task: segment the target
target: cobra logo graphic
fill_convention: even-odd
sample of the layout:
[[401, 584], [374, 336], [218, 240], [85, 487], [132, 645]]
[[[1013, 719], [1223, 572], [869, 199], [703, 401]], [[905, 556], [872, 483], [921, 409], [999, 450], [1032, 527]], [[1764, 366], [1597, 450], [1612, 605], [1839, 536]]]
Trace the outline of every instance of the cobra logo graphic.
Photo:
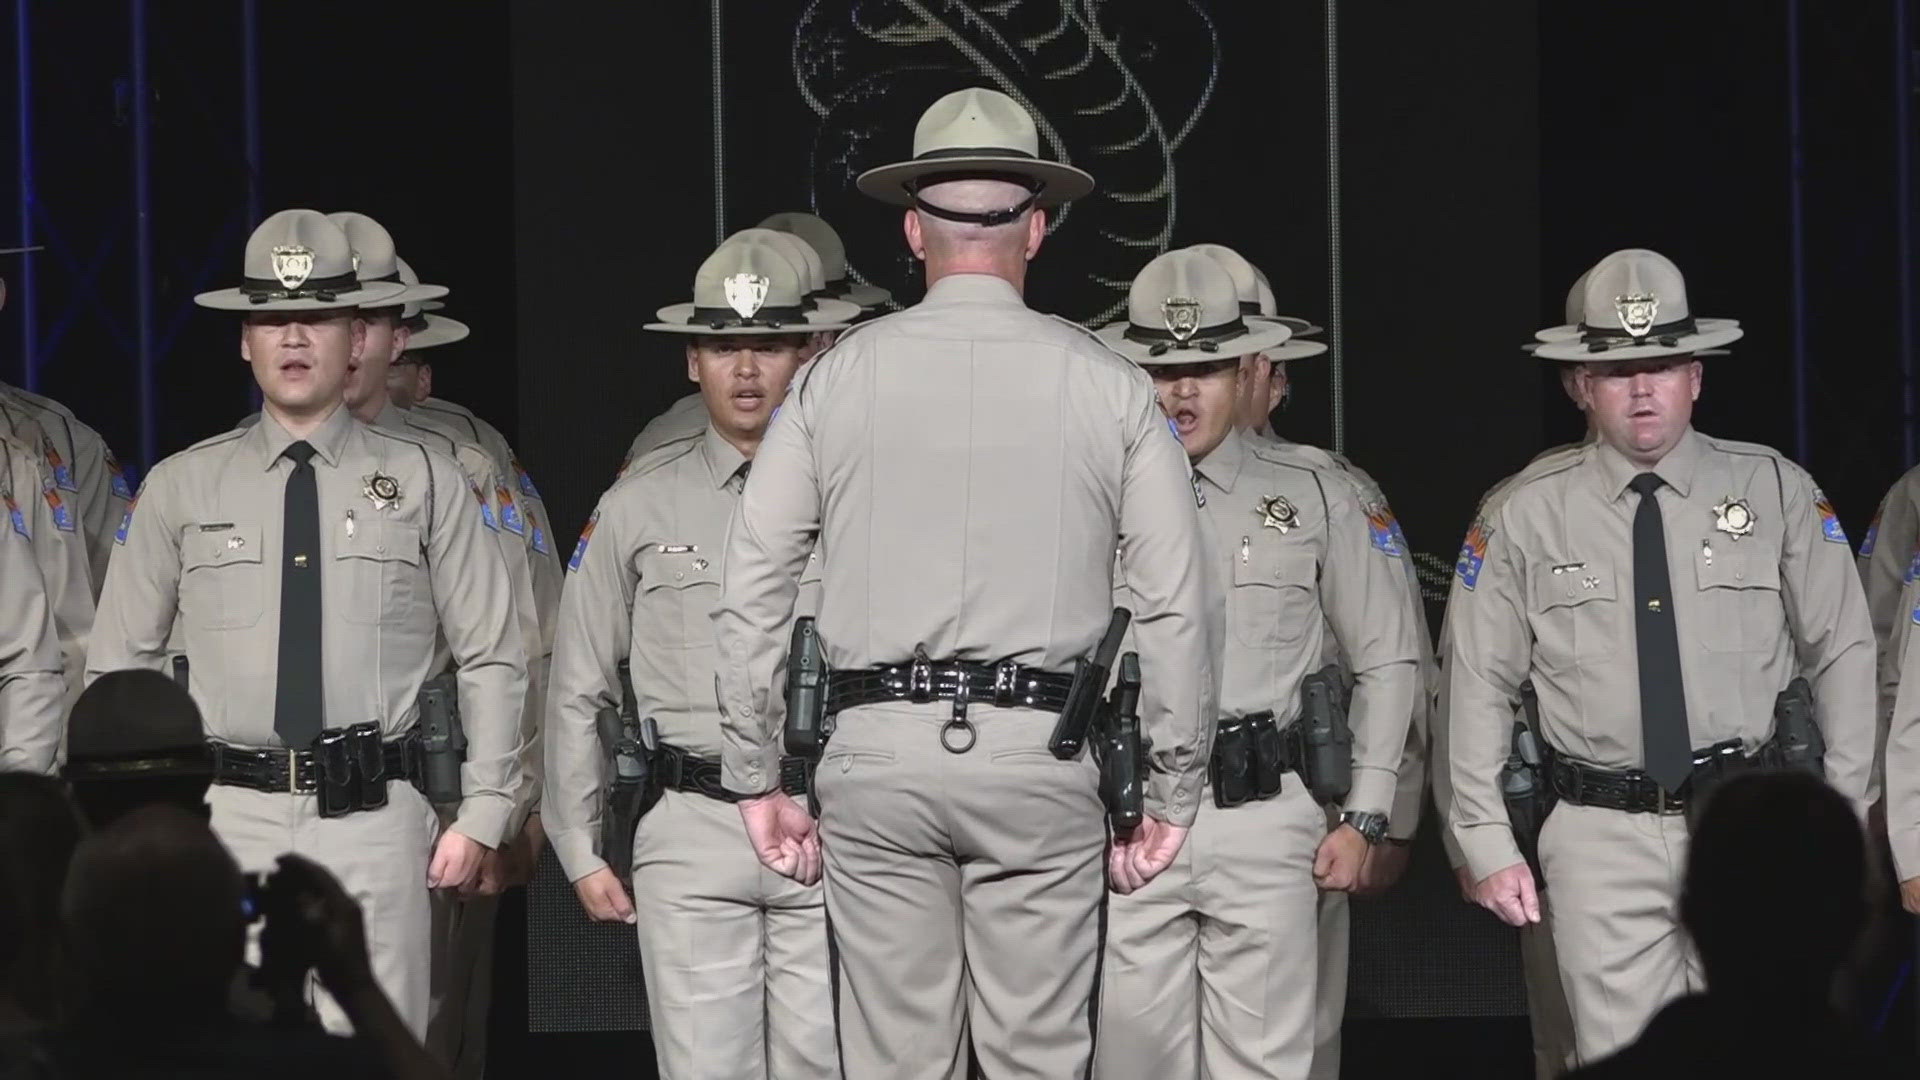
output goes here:
[[1170, 245], [1178, 207], [1174, 153], [1205, 111], [1218, 79], [1220, 50], [1217, 28], [1200, 0], [1172, 0], [1119, 4], [1090, 0], [813, 0], [796, 25], [792, 57], [797, 89], [819, 121], [812, 149], [810, 181], [815, 210], [848, 234], [851, 276], [911, 295], [917, 291], [918, 266], [899, 239], [897, 218], [873, 214], [873, 204], [855, 191], [854, 180], [865, 169], [908, 157], [918, 114], [942, 94], [969, 86], [986, 86], [1010, 95], [1034, 116], [1044, 155], [1088, 170], [1100, 184], [1093, 195], [1055, 211], [1050, 230], [1073, 258], [1031, 284], [1034, 306], [1098, 324], [1123, 312], [1131, 273]]

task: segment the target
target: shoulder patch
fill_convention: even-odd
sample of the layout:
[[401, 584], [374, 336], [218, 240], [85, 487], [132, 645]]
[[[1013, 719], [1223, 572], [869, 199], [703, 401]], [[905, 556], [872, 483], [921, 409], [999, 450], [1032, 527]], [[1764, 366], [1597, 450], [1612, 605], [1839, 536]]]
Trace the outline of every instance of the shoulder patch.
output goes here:
[[1908, 566], [1904, 575], [1904, 583], [1910, 584], [1920, 577], [1920, 543], [1917, 543], [1911, 554]]
[[55, 446], [49, 435], [43, 434], [43, 456], [52, 473], [55, 485], [59, 488], [71, 492], [77, 492], [77, 485], [74, 478], [71, 465], [65, 462]]
[[139, 496], [137, 492], [134, 497], [128, 503], [114, 537], [116, 544], [123, 546], [126, 542]]
[[122, 465], [109, 450], [106, 454], [105, 461], [109, 476], [112, 494], [116, 497], [125, 500], [129, 500], [133, 497], [130, 483]]
[[596, 527], [600, 512], [597, 508], [584, 527], [568, 563], [568, 571], [578, 571], [582, 560], [587, 550], [590, 539]]
[[485, 527], [492, 531], [498, 531], [498, 524], [491, 506], [477, 484], [469, 479], [469, 487], [478, 505], [482, 522]]
[[1849, 543], [1831, 501], [1816, 487], [1814, 493], [1814, 509], [1819, 520], [1823, 539], [1844, 545]]
[[57, 481], [49, 475], [43, 483], [43, 495], [49, 506], [56, 528], [61, 531], [72, 532], [76, 530], [72, 509], [64, 501], [59, 492]]
[[30, 541], [31, 537], [24, 516], [12, 494], [8, 492], [0, 496], [4, 502], [13, 530], [23, 538]]
[[543, 555], [550, 554], [550, 547], [544, 530], [536, 514], [530, 510], [527, 515], [531, 529], [531, 545], [536, 552]]
[[1406, 554], [1406, 544], [1399, 525], [1388, 503], [1383, 499], [1377, 499], [1367, 505], [1365, 509], [1372, 546], [1387, 556], [1397, 558]]
[[1858, 554], [1862, 559], [1871, 556], [1877, 543], [1877, 536], [1881, 518], [1881, 509], [1877, 509], [1869, 524], [1860, 546]]
[[526, 523], [514, 500], [514, 495], [507, 485], [501, 483], [497, 488], [500, 524], [509, 531], [521, 536], [525, 535]]
[[540, 499], [537, 489], [529, 474], [516, 456], [512, 459], [511, 464], [516, 476], [519, 489], [523, 496], [533, 499]]
[[1493, 529], [1483, 517], [1475, 520], [1468, 531], [1456, 564], [1456, 573], [1464, 588], [1471, 591], [1476, 588], [1478, 575], [1483, 566]]

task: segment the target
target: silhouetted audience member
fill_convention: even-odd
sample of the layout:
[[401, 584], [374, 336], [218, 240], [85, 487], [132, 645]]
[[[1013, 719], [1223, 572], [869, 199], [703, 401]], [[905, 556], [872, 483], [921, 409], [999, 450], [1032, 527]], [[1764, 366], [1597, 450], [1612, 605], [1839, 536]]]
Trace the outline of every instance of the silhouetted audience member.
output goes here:
[[0, 1037], [24, 1033], [57, 1021], [54, 1007], [61, 997], [59, 979], [63, 966], [59, 944], [59, 899], [70, 861], [85, 827], [62, 782], [46, 776], [21, 772], [0, 772]]
[[233, 1016], [228, 992], [242, 968], [248, 921], [262, 907], [261, 891], [249, 884], [201, 816], [177, 807], [157, 805], [135, 810], [80, 845], [72, 860], [61, 908], [62, 923], [81, 993], [71, 1022], [45, 1042], [62, 1078], [273, 1077], [277, 1080], [342, 1080], [366, 1076], [441, 1077], [372, 980], [360, 910], [326, 871], [306, 860], [283, 856], [262, 936], [276, 937], [299, 958], [299, 972], [309, 963], [357, 1026], [355, 1038], [333, 1037], [308, 1024], [257, 1024]]
[[1708, 991], [1676, 1001], [1659, 1013], [1637, 1041], [1607, 1060], [1569, 1074], [1569, 1080], [1684, 1077], [1915, 1077], [1920, 1064], [1889, 1053], [1843, 1019], [1834, 1003], [1837, 980], [1869, 918], [1870, 896], [1864, 832], [1846, 801], [1822, 781], [1804, 773], [1772, 773], [1737, 777], [1713, 794], [1694, 833], [1681, 900], [1681, 920], [1699, 949]]
[[95, 681], [79, 696], [69, 716], [67, 761], [63, 771], [89, 821], [98, 830], [132, 810], [152, 803], [167, 803], [205, 815], [205, 795], [211, 780], [211, 763], [200, 712], [187, 691], [171, 679], [155, 671], [134, 669], [108, 673]]

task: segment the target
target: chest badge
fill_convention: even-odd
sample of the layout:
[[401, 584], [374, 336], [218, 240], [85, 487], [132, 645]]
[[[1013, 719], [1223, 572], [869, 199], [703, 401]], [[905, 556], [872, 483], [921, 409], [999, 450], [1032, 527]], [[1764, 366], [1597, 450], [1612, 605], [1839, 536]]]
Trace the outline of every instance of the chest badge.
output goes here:
[[1275, 529], [1284, 534], [1300, 524], [1297, 510], [1286, 497], [1277, 495], [1263, 497], [1260, 501], [1258, 511], [1262, 517], [1262, 527]]
[[402, 495], [400, 486], [397, 480], [390, 476], [378, 472], [364, 478], [363, 494], [367, 497], [375, 510], [385, 510], [399, 505]]
[[1755, 517], [1749, 505], [1745, 500], [1729, 496], [1713, 508], [1715, 516], [1715, 528], [1735, 539], [1751, 535], [1755, 524]]

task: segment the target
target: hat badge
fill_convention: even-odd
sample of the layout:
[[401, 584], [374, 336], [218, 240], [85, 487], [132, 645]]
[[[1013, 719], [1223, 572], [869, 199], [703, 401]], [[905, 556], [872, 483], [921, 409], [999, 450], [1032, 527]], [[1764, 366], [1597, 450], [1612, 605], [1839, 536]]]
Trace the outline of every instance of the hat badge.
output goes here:
[[728, 276], [723, 283], [724, 296], [729, 306], [744, 319], [752, 319], [765, 302], [772, 283], [769, 277], [748, 272], [742, 272]]
[[352, 270], [357, 274], [361, 265], [361, 255], [356, 248], [351, 251], [351, 260]]
[[1659, 297], [1649, 293], [1632, 293], [1614, 297], [1615, 312], [1623, 328], [1634, 338], [1645, 338], [1655, 325], [1659, 306]]
[[1198, 300], [1186, 297], [1168, 297], [1162, 302], [1161, 311], [1163, 321], [1169, 333], [1179, 342], [1183, 343], [1193, 337], [1199, 327], [1201, 305]]
[[314, 267], [314, 252], [303, 244], [278, 245], [271, 249], [271, 261], [274, 275], [283, 287], [290, 290], [297, 289], [307, 281]]

